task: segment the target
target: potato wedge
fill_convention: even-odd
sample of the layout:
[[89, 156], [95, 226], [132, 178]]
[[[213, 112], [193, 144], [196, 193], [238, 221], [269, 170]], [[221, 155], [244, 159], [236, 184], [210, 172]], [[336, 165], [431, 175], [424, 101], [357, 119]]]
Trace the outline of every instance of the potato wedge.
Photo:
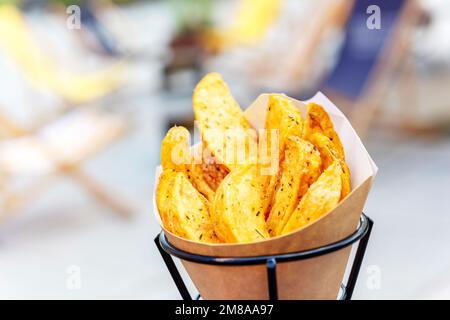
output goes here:
[[[301, 137], [303, 128], [303, 119], [299, 109], [291, 102], [289, 98], [281, 94], [270, 94], [269, 99], [265, 124], [265, 129], [269, 131], [273, 129], [278, 130], [279, 134], [278, 137], [279, 141], [278, 144], [280, 156], [280, 160], [284, 150], [287, 139], [291, 136], [297, 136]], [[270, 147], [271, 142], [269, 138], [268, 143]]]
[[218, 242], [214, 229], [209, 210], [208, 202], [192, 185], [185, 175], [180, 172], [176, 172], [175, 175], [170, 175], [173, 182], [165, 197], [168, 203], [159, 208], [160, 211], [167, 211], [160, 216], [168, 216], [172, 226], [172, 233], [190, 240], [203, 242], [214, 243]]
[[257, 166], [249, 165], [230, 172], [224, 180], [217, 190], [213, 206], [213, 217], [216, 234], [221, 241], [229, 243], [246, 243], [265, 239], [269, 238], [264, 217], [264, 211], [262, 199], [264, 190], [264, 185], [263, 181], [266, 177], [258, 176]]
[[334, 208], [339, 202], [341, 195], [342, 183], [341, 177], [342, 169], [339, 161], [336, 161], [324, 171], [318, 179], [308, 190], [301, 200], [283, 229], [281, 234], [286, 234], [305, 226], [315, 221]]
[[306, 168], [305, 179], [301, 180], [300, 188], [298, 194], [299, 200], [305, 194], [310, 187], [319, 177], [323, 173], [322, 166], [322, 162], [320, 153], [316, 147], [311, 143], [307, 141], [302, 139], [303, 143], [305, 144], [306, 152], [308, 153], [306, 163]]
[[190, 163], [189, 136], [190, 136], [189, 131], [185, 128], [181, 126], [175, 126], [170, 128], [162, 142], [161, 149], [161, 163], [164, 169], [174, 169], [180, 172], [185, 170], [185, 165]]
[[186, 128], [179, 126], [175, 126], [170, 129], [163, 140], [161, 148], [161, 157], [163, 169], [173, 169], [179, 172], [183, 172], [196, 189], [210, 201], [212, 201], [214, 197], [214, 192], [210, 187], [204, 178], [201, 163], [197, 164], [194, 160], [190, 150], [189, 143], [190, 136], [189, 132]]
[[196, 123], [202, 136], [203, 140], [209, 148], [219, 163], [223, 164], [230, 170], [242, 164], [256, 163], [256, 145], [257, 139], [256, 132], [245, 118], [241, 109], [229, 91], [228, 87], [219, 74], [215, 73], [209, 73], [197, 85], [193, 94], [193, 106]]
[[177, 171], [173, 169], [165, 169], [160, 175], [158, 184], [156, 192], [156, 202], [160, 217], [164, 227], [169, 231], [173, 231], [173, 224], [171, 218], [171, 214], [169, 213], [170, 207], [171, 192], [173, 188], [174, 183], [177, 173]]
[[287, 139], [284, 158], [281, 167], [281, 175], [278, 183], [276, 187], [275, 193], [267, 222], [268, 229], [270, 236], [275, 236], [280, 234], [298, 203], [300, 199], [306, 192], [310, 185], [317, 179], [320, 174], [320, 154], [311, 143], [304, 140], [296, 136], [292, 136]]
[[[268, 210], [265, 214], [267, 219], [272, 205], [271, 204], [276, 185], [279, 183], [280, 175], [280, 171], [279, 167], [284, 155], [285, 146], [289, 137], [294, 136], [301, 137], [303, 128], [303, 120], [299, 109], [293, 104], [289, 98], [281, 94], [271, 94], [268, 101], [266, 113], [265, 127], [266, 131], [264, 132], [265, 136], [260, 136], [259, 164], [263, 173], [272, 176], [267, 181], [265, 197], [269, 203]], [[271, 131], [276, 130], [276, 132]]]
[[334, 129], [334, 126], [328, 114], [323, 107], [317, 104], [313, 103], [308, 103], [307, 108], [307, 117], [305, 123], [304, 137], [307, 141], [311, 135], [316, 132], [320, 132], [331, 140], [334, 145], [339, 155], [338, 157], [345, 160], [345, 155], [343, 146], [340, 139], [338, 135]]
[[340, 155], [333, 142], [326, 136], [320, 132], [315, 132], [309, 136], [308, 139], [319, 151], [322, 159], [322, 169], [324, 170], [330, 166], [336, 159], [341, 159]]
[[[258, 153], [258, 171], [260, 175], [265, 177], [264, 182], [264, 192], [263, 201], [265, 210], [264, 215], [267, 220], [269, 214], [276, 185], [280, 177], [280, 159], [278, 143], [279, 132], [272, 130], [271, 132], [267, 131], [260, 131]], [[272, 139], [276, 141], [276, 143], [271, 143]]]
[[338, 160], [340, 163], [342, 170], [342, 176], [341, 174], [342, 182], [342, 190], [341, 199], [351, 192], [351, 181], [349, 168], [339, 152], [336, 148], [336, 145], [326, 136], [319, 132], [315, 132], [308, 138], [317, 148], [321, 154], [323, 171], [324, 170], [335, 161]]
[[277, 185], [281, 176], [281, 171], [279, 171], [274, 175], [272, 175], [262, 176], [266, 178], [261, 178], [261, 179], [263, 186], [262, 207], [263, 209], [265, 220], [267, 220], [269, 216], [273, 203], [273, 199], [275, 192], [276, 185]]

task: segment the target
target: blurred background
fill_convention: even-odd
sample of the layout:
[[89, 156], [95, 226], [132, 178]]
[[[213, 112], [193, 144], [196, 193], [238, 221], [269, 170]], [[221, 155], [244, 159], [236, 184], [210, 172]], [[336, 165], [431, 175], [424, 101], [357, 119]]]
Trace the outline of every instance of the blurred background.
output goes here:
[[159, 164], [160, 141], [167, 130], [173, 123], [193, 128], [191, 94], [196, 83], [207, 71], [221, 72], [243, 109], [262, 92], [282, 92], [299, 99], [306, 99], [321, 90], [344, 111], [360, 135], [380, 170], [366, 206], [366, 213], [376, 221], [354, 296], [358, 299], [379, 298], [450, 298], [450, 111], [450, 2], [442, 0], [322, 0], [308, 1], [286, 0], [239, 0], [95, 1], [45, 0], [0, 1], [0, 298], [121, 299], [178, 299], [179, 295], [152, 241], [159, 231], [152, 208], [155, 167]]

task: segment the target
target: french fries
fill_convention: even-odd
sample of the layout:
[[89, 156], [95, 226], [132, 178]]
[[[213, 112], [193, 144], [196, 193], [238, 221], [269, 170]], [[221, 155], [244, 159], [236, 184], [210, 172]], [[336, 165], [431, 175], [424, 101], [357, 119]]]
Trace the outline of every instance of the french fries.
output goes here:
[[[246, 243], [264, 240], [289, 233], [309, 225], [324, 216], [351, 192], [350, 171], [345, 161], [344, 149], [330, 117], [322, 106], [312, 103], [308, 103], [305, 118], [291, 99], [281, 94], [269, 94], [264, 131], [253, 129], [219, 74], [212, 73], [205, 76], [196, 87], [193, 96], [193, 106], [196, 123], [202, 136], [202, 143], [193, 148], [189, 147], [189, 132], [183, 127], [171, 128], [162, 142], [161, 151], [162, 172], [156, 191], [156, 203], [165, 230], [192, 241], [212, 243]], [[199, 151], [199, 146], [203, 150], [200, 157], [193, 154]], [[239, 153], [244, 153], [245, 157], [240, 157]]]

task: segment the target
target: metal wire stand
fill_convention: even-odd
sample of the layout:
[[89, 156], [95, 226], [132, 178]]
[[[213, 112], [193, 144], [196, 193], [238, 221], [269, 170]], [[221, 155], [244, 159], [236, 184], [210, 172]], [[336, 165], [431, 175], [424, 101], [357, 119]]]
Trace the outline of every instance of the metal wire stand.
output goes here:
[[[218, 257], [193, 254], [179, 249], [169, 243], [163, 232], [156, 236], [154, 240], [157, 247], [181, 295], [184, 300], [193, 300], [173, 260], [172, 256], [188, 261], [204, 264], [215, 265], [238, 266], [265, 264], [267, 269], [267, 276], [269, 295], [270, 300], [278, 300], [278, 292], [276, 271], [278, 263], [309, 259], [331, 253], [337, 251], [353, 244], [359, 241], [357, 249], [346, 285], [341, 284], [342, 293], [339, 300], [350, 300], [352, 297], [369, 239], [374, 222], [362, 212], [359, 226], [355, 232], [347, 237], [339, 241], [316, 248], [292, 253], [250, 257]], [[201, 298], [198, 294], [196, 299]]]

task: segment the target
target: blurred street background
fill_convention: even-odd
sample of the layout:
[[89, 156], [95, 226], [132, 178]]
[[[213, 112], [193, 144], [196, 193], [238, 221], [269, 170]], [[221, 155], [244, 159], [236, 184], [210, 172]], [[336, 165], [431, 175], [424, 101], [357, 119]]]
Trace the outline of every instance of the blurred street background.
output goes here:
[[380, 170], [366, 205], [366, 213], [376, 222], [354, 295], [354, 299], [450, 299], [450, 36], [450, 2], [443, 0], [322, 0], [308, 1], [286, 0], [192, 0], [140, 1], [0, 0], [0, 299], [178, 299], [179, 295], [152, 240], [160, 229], [154, 217], [152, 201], [155, 168], [159, 163], [160, 142], [169, 127], [175, 124], [193, 128], [191, 97], [193, 88], [202, 75], [210, 71], [220, 72], [243, 109], [262, 92], [282, 92], [299, 99], [306, 99], [321, 90], [347, 114]]

